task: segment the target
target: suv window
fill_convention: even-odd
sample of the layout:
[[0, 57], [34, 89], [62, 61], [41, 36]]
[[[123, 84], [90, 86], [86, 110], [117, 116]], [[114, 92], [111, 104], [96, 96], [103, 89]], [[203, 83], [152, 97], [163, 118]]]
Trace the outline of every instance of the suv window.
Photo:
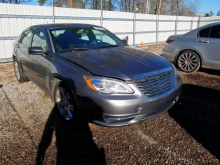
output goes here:
[[47, 47], [46, 40], [44, 33], [40, 30], [35, 30], [32, 42], [32, 47], [42, 47], [45, 52]]
[[66, 31], [64, 30], [55, 30], [57, 31], [52, 31], [53, 37], [57, 38], [59, 35], [64, 33]]
[[203, 29], [199, 31], [199, 36], [197, 37], [201, 37], [208, 38], [209, 36], [210, 31], [211, 27], [210, 27]]
[[28, 46], [29, 48], [30, 44], [32, 35], [32, 31], [25, 31], [22, 36], [20, 40], [20, 44], [21, 43], [24, 45]]
[[88, 32], [89, 34], [88, 30], [87, 30], [82, 29], [78, 30], [76, 34], [78, 35], [80, 39], [87, 41], [89, 41]]
[[112, 45], [117, 45], [116, 41], [111, 38], [110, 39], [110, 35], [109, 37], [108, 35], [104, 33], [100, 30], [99, 30], [94, 29], [92, 30], [94, 34], [96, 37], [96, 39], [102, 40], [102, 42], [104, 42], [108, 43]]
[[211, 30], [210, 37], [211, 38], [220, 38], [220, 25], [216, 25], [218, 26], [213, 26]]

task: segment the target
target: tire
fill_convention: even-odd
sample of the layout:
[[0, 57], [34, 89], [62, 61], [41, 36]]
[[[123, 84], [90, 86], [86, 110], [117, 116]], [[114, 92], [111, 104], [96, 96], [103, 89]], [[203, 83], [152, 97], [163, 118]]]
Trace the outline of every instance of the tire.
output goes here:
[[71, 120], [75, 118], [77, 114], [77, 107], [73, 96], [71, 92], [67, 86], [61, 81], [60, 81], [54, 91], [54, 97], [55, 103], [59, 113], [62, 117], [64, 119], [68, 121], [69, 120]]
[[177, 61], [177, 65], [178, 67], [181, 71], [189, 73], [196, 72], [200, 67], [201, 62], [200, 61], [199, 55], [193, 51], [187, 50], [185, 51], [184, 51], [178, 56]]
[[29, 81], [29, 80], [25, 75], [21, 69], [20, 65], [16, 58], [13, 58], [14, 68], [15, 75], [19, 83], [20, 82], [21, 83]]

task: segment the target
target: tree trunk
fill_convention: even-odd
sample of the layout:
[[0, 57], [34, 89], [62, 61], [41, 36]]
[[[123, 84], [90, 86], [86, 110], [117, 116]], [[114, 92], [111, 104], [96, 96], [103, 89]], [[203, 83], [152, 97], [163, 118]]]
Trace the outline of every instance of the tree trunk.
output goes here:
[[172, 0], [171, 9], [171, 15], [174, 15], [175, 5], [175, 0]]
[[160, 15], [161, 10], [161, 6], [162, 0], [158, 0], [158, 9], [157, 14]]
[[157, 15], [159, 10], [159, 1], [161, 0], [156, 0], [155, 9], [155, 15]]
[[125, 0], [122, 0], [122, 10], [124, 13], [125, 7]]
[[98, 0], [95, 0], [95, 8], [97, 11], [98, 7]]
[[149, 14], [149, 0], [146, 0], [145, 11], [146, 14]]
[[113, 9], [112, 4], [112, 0], [109, 0], [108, 3], [108, 10], [111, 11], [112, 11], [112, 7]]
[[99, 0], [100, 4], [99, 2], [99, 9], [102, 10], [103, 5], [102, 4], [103, 0]]
[[130, 0], [130, 10], [128, 11], [133, 12], [134, 10], [134, 1], [132, 0]]
[[125, 6], [125, 10], [127, 13], [129, 9], [127, 8], [129, 8], [128, 4], [128, 0], [124, 0]]

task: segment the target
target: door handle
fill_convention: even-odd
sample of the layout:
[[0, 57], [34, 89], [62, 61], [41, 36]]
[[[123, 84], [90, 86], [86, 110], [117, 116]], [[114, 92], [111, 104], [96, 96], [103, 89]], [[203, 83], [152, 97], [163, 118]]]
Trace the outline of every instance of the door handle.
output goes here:
[[209, 41], [201, 40], [198, 42], [203, 43], [209, 43]]

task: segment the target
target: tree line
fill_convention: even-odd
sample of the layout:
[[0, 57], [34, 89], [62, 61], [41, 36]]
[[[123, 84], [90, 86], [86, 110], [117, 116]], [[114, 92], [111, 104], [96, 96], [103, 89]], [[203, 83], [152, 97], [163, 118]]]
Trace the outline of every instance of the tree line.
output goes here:
[[[210, 17], [214, 15], [214, 12], [212, 11], [209, 12], [204, 14], [205, 17]], [[216, 16], [220, 16], [220, 10], [219, 10], [216, 15]]]
[[[200, 0], [102, 0], [102, 4], [101, 2], [100, 4], [101, 0], [54, 0], [54, 5], [57, 7], [77, 8], [86, 9], [93, 9], [100, 10], [102, 5], [103, 10], [115, 11], [130, 12], [135, 12], [148, 14], [169, 15], [190, 16], [196, 16], [197, 14], [198, 9], [200, 5]], [[0, 0], [0, 3], [12, 3], [17, 4], [22, 3], [23, 0]], [[50, 2], [53, 0], [38, 0], [39, 5], [43, 5], [48, 2]], [[212, 16], [214, 15], [213, 11], [208, 12], [210, 13], [205, 13], [204, 16], [209, 17], [207, 16]], [[219, 10], [216, 15], [220, 17], [220, 10]], [[33, 0], [28, 0], [31, 1]]]
[[[199, 6], [199, 0], [102, 0], [102, 9], [105, 10], [114, 11], [133, 12], [135, 11], [140, 13], [151, 14], [173, 15], [188, 16], [195, 16], [197, 12], [197, 10]], [[55, 0], [54, 2], [55, 6], [60, 7], [64, 6], [70, 8], [83, 8], [95, 9], [99, 10], [101, 8], [100, 5], [100, 0]], [[41, 5], [45, 4], [48, 0], [38, 0], [39, 4]]]

